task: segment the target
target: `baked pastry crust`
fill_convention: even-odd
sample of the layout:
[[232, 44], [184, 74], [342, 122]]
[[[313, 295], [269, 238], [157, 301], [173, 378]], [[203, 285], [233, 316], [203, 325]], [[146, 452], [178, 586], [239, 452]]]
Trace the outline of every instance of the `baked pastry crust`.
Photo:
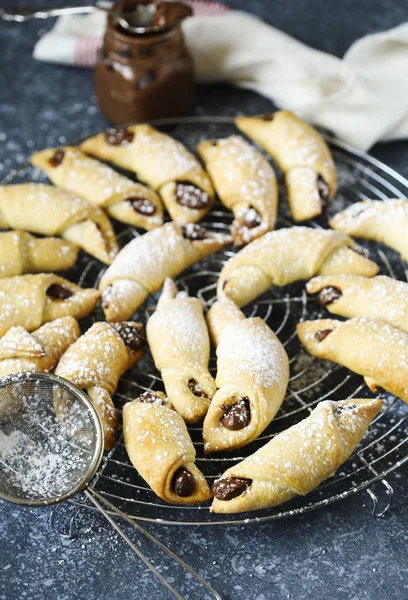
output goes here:
[[235, 478], [249, 484], [241, 494], [229, 500], [223, 500], [215, 497], [210, 511], [218, 513], [234, 513], [261, 509], [276, 506], [291, 499], [296, 495], [306, 495], [337, 470], [349, 457], [362, 439], [370, 423], [380, 410], [383, 402], [379, 399], [352, 399], [338, 402], [327, 400], [319, 403], [309, 417], [279, 434], [253, 454], [226, 471], [214, 486], [222, 490], [219, 482], [226, 484]]
[[[56, 374], [70, 381], [80, 388], [86, 391], [97, 409], [103, 425], [105, 450], [111, 449], [114, 444], [117, 426], [117, 413], [111, 397], [116, 390], [119, 379], [127, 369], [138, 361], [142, 355], [141, 347], [133, 349], [125, 343], [125, 339], [112, 326], [105, 322], [97, 322], [68, 349], [60, 360], [56, 370]], [[142, 329], [139, 323], [129, 322], [120, 325], [126, 326], [130, 332], [134, 327], [138, 332]]]
[[339, 232], [305, 227], [292, 227], [267, 233], [241, 250], [227, 262], [220, 274], [218, 285], [218, 295], [224, 292], [235, 301], [238, 306], [244, 306], [272, 286], [283, 286], [298, 280], [308, 279], [317, 274], [353, 273], [370, 277], [376, 275], [380, 269], [375, 263], [355, 251], [357, 247], [351, 238]]
[[371, 278], [360, 276], [343, 274], [337, 275], [322, 276], [311, 279], [306, 286], [308, 293], [313, 294], [319, 293], [319, 300], [327, 309], [331, 313], [349, 318], [360, 316], [369, 316], [377, 318], [391, 325], [408, 333], [408, 283], [385, 276], [379, 276]]
[[110, 264], [117, 253], [118, 249], [116, 238], [109, 220], [103, 211], [71, 193], [49, 185], [32, 183], [0, 186], [0, 228], [7, 229], [19, 229], [49, 236], [59, 235], [69, 241], [76, 243], [86, 251], [106, 264]]
[[216, 384], [218, 389], [210, 405], [203, 427], [204, 449], [206, 453], [215, 451], [230, 450], [244, 446], [255, 440], [271, 422], [284, 400], [289, 378], [289, 363], [287, 355], [281, 343], [265, 322], [258, 317], [246, 319], [235, 303], [224, 295], [212, 307], [207, 316], [207, 320], [212, 338], [217, 347], [217, 371]]
[[[154, 393], [155, 399], [151, 397], [149, 401], [141, 401], [143, 397], [126, 404], [123, 409], [123, 429], [125, 446], [130, 460], [139, 473], [157, 495], [167, 502], [179, 504], [192, 504], [208, 500], [212, 495], [209, 487], [204, 477], [195, 464], [196, 453], [185, 424], [182, 418], [160, 392], [147, 392], [150, 396]], [[176, 493], [174, 487], [174, 481], [180, 469], [185, 469], [194, 480], [194, 490], [189, 495], [181, 496]]]
[[146, 186], [128, 179], [105, 164], [88, 156], [78, 148], [70, 146], [46, 149], [36, 153], [31, 157], [31, 163], [45, 171], [52, 182], [60, 188], [69, 191], [102, 208], [112, 217], [126, 223], [149, 230], [162, 225], [163, 221], [163, 208], [159, 197], [154, 191]]
[[[122, 249], [115, 260], [102, 277], [99, 287], [102, 293], [102, 303], [107, 321], [120, 321], [130, 318], [134, 312], [147, 298], [150, 294], [160, 289], [166, 277], [174, 277], [197, 261], [222, 248], [232, 240], [229, 236], [207, 232], [195, 225], [190, 224], [184, 228], [173, 221], [133, 240]], [[196, 236], [196, 232], [208, 235], [203, 240]], [[186, 235], [194, 238], [189, 239]]]
[[324, 319], [313, 321], [305, 321], [297, 325], [297, 333], [302, 343], [311, 355], [340, 364], [363, 376], [368, 387], [374, 392], [382, 388], [408, 402], [408, 334], [378, 319], [371, 317], [357, 317], [343, 322], [332, 319]]
[[[212, 207], [214, 199], [214, 192], [210, 179], [194, 155], [180, 142], [146, 124], [132, 125], [125, 130], [114, 130], [110, 132], [98, 134], [84, 141], [81, 145], [81, 149], [85, 152], [103, 160], [109, 161], [136, 174], [139, 179], [149, 185], [159, 193], [172, 219], [181, 224], [193, 223], [199, 221]], [[182, 205], [179, 201], [181, 188], [177, 189], [177, 183], [187, 184]], [[194, 194], [191, 186], [195, 187], [199, 195]], [[118, 131], [120, 135], [118, 142]], [[204, 202], [205, 206], [200, 207]]]
[[45, 324], [31, 333], [20, 326], [11, 327], [0, 340], [0, 377], [24, 371], [41, 371], [48, 372], [53, 369], [62, 355], [78, 338], [80, 334], [78, 323], [73, 317], [66, 316]]
[[45, 323], [64, 316], [71, 316], [79, 319], [89, 314], [95, 307], [100, 295], [98, 291], [92, 288], [84, 289], [54, 274], [39, 274], [35, 275], [26, 275], [0, 279], [0, 338], [13, 326], [21, 326], [30, 332], [35, 330]]
[[75, 264], [79, 249], [78, 245], [59, 238], [37, 238], [24, 231], [11, 231], [0, 233], [0, 278], [9, 277], [31, 273], [68, 270]]
[[240, 116], [235, 119], [237, 127], [265, 149], [272, 157], [284, 174], [290, 208], [294, 221], [302, 221], [316, 217], [324, 211], [328, 203], [335, 195], [337, 184], [335, 165], [327, 143], [317, 130], [287, 110], [281, 110], [270, 115], [249, 117]]
[[206, 140], [200, 143], [197, 148], [199, 154], [203, 160], [219, 197], [223, 204], [233, 212], [235, 218], [232, 227], [232, 234], [235, 245], [241, 245], [246, 244], [267, 232], [274, 229], [276, 221], [278, 198], [278, 190], [276, 178], [273, 168], [262, 154], [240, 136], [234, 135], [224, 139]]
[[170, 279], [166, 279], [156, 310], [149, 318], [146, 329], [148, 343], [157, 369], [160, 371], [168, 398], [174, 407], [187, 423], [195, 423], [202, 420], [216, 391], [215, 382], [208, 369], [208, 365], [210, 354], [210, 341], [206, 323], [203, 313], [203, 306], [199, 299], [190, 297], [184, 292], [179, 293], [176, 284]]
[[408, 199], [391, 199], [383, 201], [370, 200], [354, 203], [346, 209], [338, 213], [329, 221], [329, 225], [334, 229], [341, 231], [353, 236], [375, 241], [383, 243], [399, 252], [404, 259], [408, 261], [408, 237], [406, 233], [408, 230]]

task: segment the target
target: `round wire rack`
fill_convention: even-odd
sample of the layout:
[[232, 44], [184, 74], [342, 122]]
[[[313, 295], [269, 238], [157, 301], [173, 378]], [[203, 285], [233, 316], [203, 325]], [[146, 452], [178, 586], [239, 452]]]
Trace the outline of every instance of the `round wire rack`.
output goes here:
[[[113, 449], [105, 455], [93, 486], [128, 515], [139, 520], [176, 525], [219, 525], [259, 522], [301, 514], [330, 504], [366, 488], [372, 499], [374, 515], [381, 516], [389, 508], [393, 491], [385, 477], [408, 460], [408, 406], [390, 394], [383, 393], [384, 406], [355, 452], [333, 477], [325, 481], [306, 497], [299, 496], [279, 507], [235, 515], [217, 515], [209, 512], [209, 503], [197, 506], [179, 506], [166, 504], [155, 495], [129, 462], [121, 432]], [[204, 456], [201, 425], [190, 426], [189, 430], [197, 452], [197, 462], [210, 484], [232, 465], [252, 453], [278, 433], [305, 418], [320, 401], [372, 396], [361, 377], [340, 366], [311, 357], [302, 347], [296, 335], [296, 325], [300, 320], [321, 318], [326, 314], [315, 298], [307, 297], [304, 282], [297, 282], [288, 286], [272, 288], [244, 309], [246, 316], [261, 316], [274, 331], [286, 349], [290, 360], [290, 379], [285, 400], [275, 419], [259, 438], [246, 447], [236, 451]], [[367, 199], [408, 198], [408, 181], [390, 168], [369, 156], [326, 136], [335, 159], [339, 184], [338, 192], [326, 215], [310, 222], [308, 226], [328, 228], [327, 219], [353, 202]], [[231, 117], [190, 117], [192, 118], [156, 120], [155, 125], [184, 143], [192, 150], [203, 139], [225, 137], [237, 132]], [[207, 310], [216, 299], [216, 285], [219, 271], [235, 251], [227, 249], [197, 263], [177, 278], [178, 287], [201, 299]], [[165, 390], [147, 347], [142, 360], [126, 372], [119, 384], [114, 400], [119, 413], [124, 404], [146, 390]], [[381, 273], [408, 282], [407, 266], [396, 252], [379, 244], [361, 242], [381, 268]], [[75, 267], [64, 276], [84, 287], [96, 286], [106, 267], [82, 251]], [[202, 224], [214, 230], [228, 232], [233, 216], [218, 202], [211, 214], [206, 217]], [[42, 173], [28, 164], [6, 177], [6, 182], [47, 181]], [[281, 177], [278, 228], [293, 226], [287, 204], [285, 189]], [[115, 222], [115, 227], [121, 247], [143, 232]], [[160, 292], [150, 297], [135, 315], [134, 319], [145, 323], [156, 305]], [[81, 326], [85, 330], [96, 320], [104, 320], [102, 309], [98, 308], [93, 314], [82, 321]], [[381, 509], [373, 486], [379, 480], [386, 498]], [[79, 507], [90, 506], [84, 496], [77, 496], [72, 502]], [[216, 362], [214, 352], [210, 361], [210, 370], [215, 377]]]

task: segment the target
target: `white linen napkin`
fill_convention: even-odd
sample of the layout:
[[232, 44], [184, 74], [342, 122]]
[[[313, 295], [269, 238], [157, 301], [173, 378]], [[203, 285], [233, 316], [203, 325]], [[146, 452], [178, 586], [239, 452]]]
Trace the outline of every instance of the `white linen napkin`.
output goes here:
[[[307, 121], [330, 130], [340, 139], [362, 150], [367, 150], [377, 141], [408, 138], [408, 22], [385, 32], [365, 36], [353, 44], [342, 59], [309, 47], [248, 13], [228, 10], [221, 4], [191, 1], [195, 8], [199, 7], [194, 17], [186, 20], [183, 24], [186, 41], [194, 59], [197, 80], [203, 82], [228, 82], [234, 85], [256, 91], [274, 101], [277, 106], [290, 109]], [[33, 56], [38, 60], [83, 66], [94, 66], [105, 27], [105, 15], [99, 11], [91, 14], [61, 17], [51, 31], [43, 36], [35, 46]]]

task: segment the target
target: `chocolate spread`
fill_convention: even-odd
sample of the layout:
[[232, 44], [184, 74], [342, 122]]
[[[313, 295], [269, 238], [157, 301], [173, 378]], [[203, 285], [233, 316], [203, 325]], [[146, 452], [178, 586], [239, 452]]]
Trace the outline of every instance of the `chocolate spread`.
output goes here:
[[[98, 102], [102, 113], [111, 123], [118, 124], [129, 122], [150, 120], [156, 118], [184, 115], [191, 108], [193, 97], [193, 66], [192, 59], [185, 45], [180, 25], [181, 21], [192, 13], [191, 9], [180, 2], [157, 2], [152, 24], [161, 28], [154, 33], [131, 34], [122, 29], [112, 18], [108, 18], [103, 47], [95, 71], [95, 85]], [[120, 11], [128, 14], [139, 2], [126, 0], [115, 4]]]

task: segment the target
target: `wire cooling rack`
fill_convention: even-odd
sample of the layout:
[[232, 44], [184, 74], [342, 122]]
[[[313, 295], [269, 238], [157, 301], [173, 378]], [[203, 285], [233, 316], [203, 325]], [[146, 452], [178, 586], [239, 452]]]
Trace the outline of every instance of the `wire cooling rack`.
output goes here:
[[[393, 491], [385, 477], [408, 460], [408, 406], [392, 395], [383, 394], [384, 406], [356, 451], [332, 478], [325, 481], [314, 491], [305, 497], [297, 497], [280, 507], [235, 515], [214, 515], [209, 512], [209, 503], [198, 506], [177, 506], [164, 503], [149, 488], [129, 462], [120, 431], [114, 449], [106, 454], [94, 484], [96, 489], [130, 516], [140, 520], [182, 525], [238, 524], [294, 516], [337, 501], [366, 488], [373, 501], [373, 513], [380, 517], [389, 508]], [[276, 434], [305, 418], [320, 401], [372, 396], [361, 377], [340, 366], [311, 357], [302, 347], [296, 335], [296, 325], [300, 320], [321, 318], [328, 315], [315, 299], [307, 296], [303, 281], [288, 286], [273, 288], [244, 309], [246, 316], [261, 316], [274, 331], [284, 345], [290, 360], [290, 379], [286, 397], [275, 419], [256, 441], [244, 448], [228, 453], [204, 455], [201, 426], [190, 426], [189, 430], [197, 452], [197, 465], [202, 470], [210, 484], [228, 468], [261, 447]], [[327, 137], [335, 159], [339, 183], [338, 192], [326, 216], [310, 222], [310, 226], [327, 228], [327, 218], [354, 202], [366, 199], [408, 198], [408, 181], [375, 159]], [[180, 140], [193, 150], [201, 139], [225, 137], [236, 132], [232, 118], [197, 118], [156, 120], [155, 125]], [[226, 249], [198, 263], [183, 273], [176, 281], [179, 287], [200, 298], [208, 310], [216, 298], [216, 285], [219, 271], [235, 251]], [[147, 389], [165, 390], [147, 347], [143, 359], [122, 377], [114, 400], [119, 412], [124, 404]], [[395, 252], [379, 244], [361, 242], [381, 268], [381, 273], [408, 282], [407, 266]], [[82, 252], [76, 267], [65, 276], [85, 287], [97, 286], [106, 267]], [[214, 230], [228, 232], [233, 216], [218, 202], [215, 208], [202, 224]], [[31, 180], [46, 181], [44, 174], [27, 165], [7, 177], [7, 183]], [[280, 177], [279, 228], [293, 225], [287, 205], [285, 190]], [[141, 233], [116, 222], [115, 227], [121, 247]], [[160, 297], [158, 292], [135, 315], [135, 319], [145, 323]], [[85, 329], [94, 321], [105, 319], [101, 308], [81, 323]], [[380, 508], [374, 485], [379, 480], [385, 495]], [[84, 497], [78, 496], [73, 502], [80, 507], [88, 506]], [[216, 361], [213, 353], [210, 362], [210, 370], [215, 377]]]

